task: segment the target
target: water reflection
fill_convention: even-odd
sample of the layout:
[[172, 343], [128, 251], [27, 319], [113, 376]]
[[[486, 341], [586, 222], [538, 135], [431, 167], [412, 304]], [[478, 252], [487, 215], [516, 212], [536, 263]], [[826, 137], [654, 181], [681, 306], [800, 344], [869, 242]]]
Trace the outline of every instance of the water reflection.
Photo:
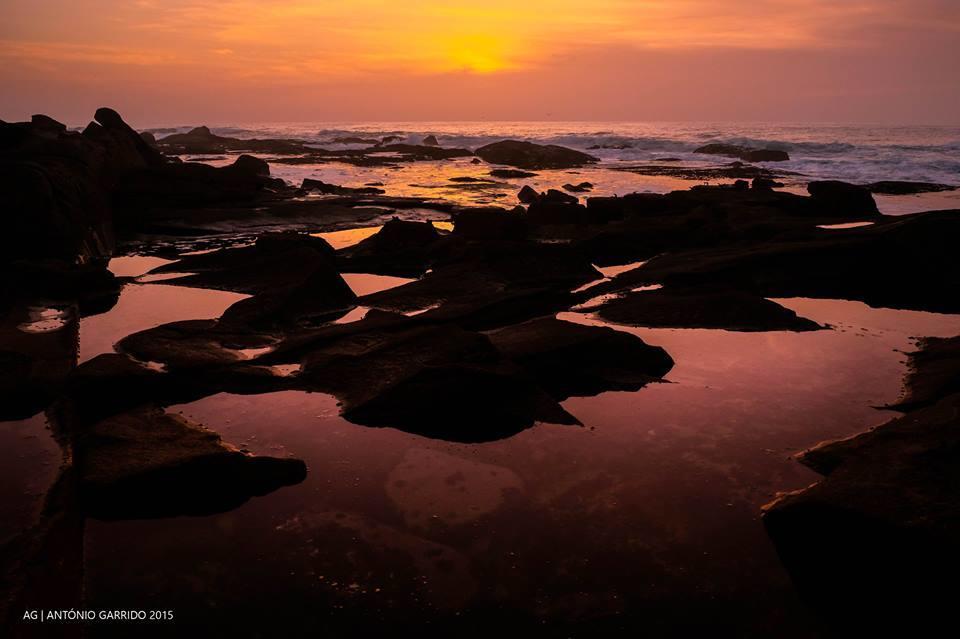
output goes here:
[[[790, 299], [776, 301], [836, 330], [801, 333], [622, 328], [668, 350], [677, 362], [666, 381], [634, 393], [612, 392], [563, 402], [586, 425], [582, 430], [540, 424], [509, 439], [473, 446], [432, 440], [390, 429], [369, 429], [345, 423], [332, 396], [297, 392], [250, 396], [220, 394], [173, 409], [222, 433], [225, 439], [258, 453], [302, 457], [311, 469], [306, 481], [216, 517], [145, 522], [90, 523], [87, 539], [87, 586], [92, 605], [116, 605], [141, 600], [144, 592], [179, 606], [184, 617], [229, 629], [238, 610], [249, 625], [301, 631], [344, 626], [359, 634], [405, 623], [475, 624], [507, 618], [520, 630], [616, 618], [618, 629], [650, 629], [650, 623], [688, 631], [764, 635], [768, 629], [787, 627], [798, 637], [813, 632], [760, 522], [758, 509], [778, 491], [803, 487], [817, 477], [791, 459], [792, 454], [824, 439], [850, 435], [887, 420], [890, 414], [872, 408], [897, 399], [912, 336], [960, 334], [960, 317], [870, 308], [855, 302]], [[258, 593], [256, 611], [246, 605], [263, 582], [277, 595]], [[591, 316], [564, 312], [562, 319], [596, 324]]]

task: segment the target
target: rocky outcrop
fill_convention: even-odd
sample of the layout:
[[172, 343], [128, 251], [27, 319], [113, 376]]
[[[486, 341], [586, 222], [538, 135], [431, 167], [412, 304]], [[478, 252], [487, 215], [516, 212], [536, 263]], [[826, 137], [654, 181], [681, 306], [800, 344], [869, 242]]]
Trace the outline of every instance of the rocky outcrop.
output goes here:
[[564, 190], [577, 193], [587, 192], [593, 189], [593, 184], [589, 182], [581, 182], [577, 184], [566, 183], [562, 187]]
[[522, 366], [544, 388], [555, 398], [562, 400], [574, 395], [579, 396], [592, 395], [612, 390], [635, 391], [651, 381], [661, 379], [673, 366], [673, 359], [661, 348], [648, 345], [633, 335], [607, 328], [582, 325], [550, 318], [543, 318], [497, 330], [488, 334], [491, 341], [501, 354]]
[[436, 137], [436, 136], [431, 134], [423, 138], [422, 144], [428, 146], [440, 146], [439, 142]]
[[733, 290], [691, 290], [663, 288], [655, 290], [631, 292], [606, 302], [594, 309], [603, 318], [616, 323], [637, 326], [673, 328], [708, 328], [738, 331], [771, 331], [778, 330], [805, 331], [823, 328], [813, 321], [800, 317], [793, 311], [761, 297]]
[[821, 211], [828, 215], [839, 216], [847, 216], [851, 219], [867, 216], [878, 216], [879, 212], [872, 194], [867, 188], [839, 181], [815, 181], [808, 184], [807, 189], [811, 196], [813, 204]]
[[432, 259], [432, 249], [441, 237], [439, 233], [432, 223], [405, 221], [395, 218], [386, 223], [377, 233], [353, 246], [340, 251], [336, 257], [342, 271], [369, 273], [407, 277], [418, 277], [428, 269]]
[[223, 442], [219, 435], [179, 416], [164, 412], [157, 408], [147, 407], [104, 419], [92, 425], [79, 435], [74, 450], [80, 498], [87, 515], [103, 519], [119, 519], [165, 517], [181, 515], [204, 515], [231, 510], [250, 499], [302, 481], [307, 474], [304, 462], [296, 459], [253, 456]]
[[598, 161], [595, 157], [585, 153], [557, 145], [542, 145], [523, 141], [507, 140], [486, 145], [476, 149], [476, 154], [486, 162], [494, 164], [502, 164], [528, 170], [574, 168], [583, 166]]
[[469, 240], [518, 240], [526, 237], [528, 228], [525, 218], [519, 211], [509, 211], [498, 208], [485, 208], [483, 209], [468, 209], [457, 213], [454, 219], [454, 235]]
[[161, 138], [157, 142], [158, 147], [168, 154], [219, 154], [230, 152], [244, 151], [261, 153], [296, 154], [311, 151], [302, 143], [295, 140], [273, 139], [240, 139], [214, 135], [207, 126], [199, 126], [186, 133], [174, 134]]
[[695, 153], [726, 156], [738, 158], [746, 162], [770, 162], [787, 161], [790, 159], [789, 154], [785, 151], [774, 149], [759, 149], [729, 144], [715, 143], [702, 146], [694, 150]]
[[224, 314], [222, 322], [261, 327], [309, 322], [316, 318], [326, 317], [353, 304], [355, 295], [338, 272], [333, 249], [322, 239], [296, 233], [274, 233], [260, 236], [253, 246], [225, 249], [216, 252], [186, 257], [177, 262], [160, 267], [154, 272], [187, 272], [193, 274], [166, 281], [175, 284], [218, 289], [251, 294], [252, 298], [235, 303]]

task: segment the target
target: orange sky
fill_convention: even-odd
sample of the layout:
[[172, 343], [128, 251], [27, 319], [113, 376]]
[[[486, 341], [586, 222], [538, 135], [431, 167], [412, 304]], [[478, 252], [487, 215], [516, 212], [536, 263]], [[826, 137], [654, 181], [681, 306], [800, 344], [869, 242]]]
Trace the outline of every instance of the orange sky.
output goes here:
[[84, 122], [98, 105], [111, 104], [137, 125], [312, 120], [777, 120], [935, 122], [958, 123], [960, 115], [960, 3], [956, 0], [601, 0], [466, 0], [343, 1], [263, 0], [1, 0], [0, 11], [0, 119], [19, 119], [41, 111], [72, 123]]

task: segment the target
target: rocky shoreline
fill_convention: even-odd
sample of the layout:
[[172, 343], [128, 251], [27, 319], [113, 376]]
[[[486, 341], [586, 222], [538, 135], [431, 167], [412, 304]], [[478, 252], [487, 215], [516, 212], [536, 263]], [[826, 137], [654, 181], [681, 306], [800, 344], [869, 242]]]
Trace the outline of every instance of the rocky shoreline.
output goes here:
[[[10, 545], [8, 602], [20, 601], [40, 578], [30, 569], [55, 541], [68, 556], [84, 518], [131, 519], [220, 512], [303, 479], [309, 471], [302, 460], [253, 455], [221, 440], [215, 432], [165, 411], [168, 406], [224, 392], [250, 394], [298, 389], [334, 395], [346, 420], [366, 427], [387, 427], [451, 442], [488, 442], [515, 435], [541, 421], [577, 427], [581, 421], [560, 402], [613, 390], [636, 390], [662, 380], [675, 363], [669, 352], [626, 332], [557, 320], [556, 314], [577, 309], [619, 325], [758, 331], [830, 330], [766, 298], [796, 296], [852, 299], [883, 307], [958, 313], [960, 301], [948, 283], [960, 276], [957, 242], [960, 211], [935, 211], [893, 218], [879, 214], [872, 193], [936, 191], [937, 185], [810, 182], [807, 196], [777, 190], [776, 173], [737, 162], [692, 177], [737, 178], [734, 184], [655, 194], [590, 197], [591, 183], [565, 184], [543, 192], [525, 186], [514, 209], [471, 207], [307, 180], [297, 187], [271, 176], [270, 162], [248, 154], [223, 167], [181, 161], [176, 154], [251, 152], [280, 156], [271, 162], [398, 163], [469, 157], [490, 164], [490, 176], [524, 178], [532, 171], [588, 166], [597, 158], [561, 147], [506, 140], [472, 150], [441, 147], [435, 138], [417, 146], [373, 139], [367, 149], [330, 152], [292, 140], [237, 140], [214, 135], [205, 127], [159, 139], [133, 131], [114, 110], [101, 109], [81, 134], [41, 115], [26, 123], [0, 123], [0, 178], [15, 215], [3, 248], [2, 291], [8, 318], [30, 303], [72, 308], [78, 318], [102, 312], [114, 305], [125, 282], [105, 268], [118, 244], [245, 232], [253, 243], [184, 256], [151, 271], [167, 284], [244, 293], [220, 318], [169, 323], [124, 337], [113, 352], [77, 365], [75, 347], [50, 335], [6, 332], [0, 351], [0, 385], [6, 418], [48, 413], [64, 451], [64, 468], [39, 523]], [[767, 509], [764, 521], [799, 583], [820, 591], [816, 606], [830, 608], [840, 593], [821, 589], [843, 557], [854, 560], [852, 551], [810, 531], [827, 526], [851, 538], [876, 534], [891, 544], [936, 546], [935, 557], [957, 552], [950, 534], [957, 499], [949, 492], [956, 413], [955, 343], [931, 343], [915, 357], [906, 416], [859, 438], [809, 451], [802, 460], [827, 476], [819, 485], [779, 500]], [[340, 250], [304, 231], [382, 225], [377, 234]], [[349, 272], [415, 278], [404, 285], [358, 296], [343, 278]], [[773, 152], [728, 148], [701, 151], [751, 161], [774, 161]], [[402, 217], [414, 208], [452, 223], [452, 231]], [[605, 278], [598, 266], [637, 265]], [[821, 228], [852, 221], [870, 225], [845, 229]], [[934, 470], [917, 471], [930, 456], [940, 460]], [[342, 321], [359, 308], [368, 309], [360, 320]]]

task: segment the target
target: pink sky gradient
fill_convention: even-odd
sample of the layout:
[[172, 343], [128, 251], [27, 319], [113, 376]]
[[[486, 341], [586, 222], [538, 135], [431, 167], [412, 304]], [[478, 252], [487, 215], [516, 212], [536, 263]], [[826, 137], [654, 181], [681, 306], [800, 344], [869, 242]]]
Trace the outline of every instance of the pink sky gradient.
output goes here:
[[753, 0], [599, 0], [576, 2], [569, 0], [496, 0], [457, 2], [437, 0], [318, 2], [295, 0], [6, 0], [0, 8], [0, 119], [17, 120], [41, 111], [71, 124], [86, 122], [97, 106], [112, 105], [138, 126], [208, 122], [407, 120], [657, 120], [960, 123], [960, 3], [955, 0]]

